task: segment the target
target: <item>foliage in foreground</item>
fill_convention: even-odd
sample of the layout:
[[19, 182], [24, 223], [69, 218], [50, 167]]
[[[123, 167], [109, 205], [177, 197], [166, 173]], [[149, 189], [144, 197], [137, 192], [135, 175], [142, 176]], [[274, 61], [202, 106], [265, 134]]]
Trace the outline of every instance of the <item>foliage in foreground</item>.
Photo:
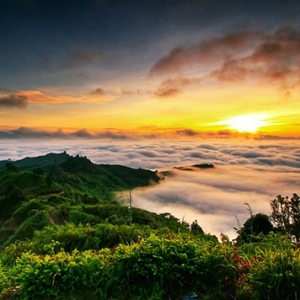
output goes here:
[[99, 249], [64, 251], [63, 247], [59, 250], [60, 243], [53, 240], [50, 244], [45, 245], [43, 255], [28, 250], [24, 252], [13, 262], [5, 259], [5, 249], [1, 254], [2, 265], [0, 272], [0, 289], [2, 293], [0, 299], [85, 299], [153, 299], [183, 299], [185, 295], [195, 292], [199, 295], [199, 299], [273, 299], [295, 299], [295, 295], [300, 295], [300, 258], [299, 249], [287, 238], [271, 233], [256, 243], [242, 244], [239, 248], [226, 241], [220, 243], [208, 236], [202, 235], [196, 236], [189, 234], [175, 234], [170, 231], [156, 235], [152, 234], [146, 238], [140, 238], [130, 244], [120, 244], [116, 247]]

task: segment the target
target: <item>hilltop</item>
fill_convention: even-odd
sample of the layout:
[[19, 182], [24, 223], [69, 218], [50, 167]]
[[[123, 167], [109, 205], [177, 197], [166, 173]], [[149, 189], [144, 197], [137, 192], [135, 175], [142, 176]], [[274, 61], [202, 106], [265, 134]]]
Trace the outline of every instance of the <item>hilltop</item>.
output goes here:
[[0, 169], [1, 169], [5, 168], [7, 163], [11, 162], [12, 163], [18, 168], [22, 169], [23, 170], [31, 170], [35, 168], [43, 168], [45, 171], [54, 164], [59, 164], [65, 161], [69, 158], [70, 158], [70, 155], [65, 152], [61, 153], [49, 153], [45, 155], [36, 157], [26, 157], [22, 159], [15, 161], [13, 161], [9, 159], [0, 161]]

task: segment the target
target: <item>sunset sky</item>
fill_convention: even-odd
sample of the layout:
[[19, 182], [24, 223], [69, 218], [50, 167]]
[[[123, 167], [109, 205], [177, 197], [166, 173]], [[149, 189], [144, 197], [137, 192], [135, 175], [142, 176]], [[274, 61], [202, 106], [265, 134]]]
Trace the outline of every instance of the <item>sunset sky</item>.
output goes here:
[[134, 136], [158, 138], [236, 137], [258, 135], [262, 138], [298, 138], [300, 134], [300, 4], [300, 0], [272, 1], [217, 0], [163, 1], [53, 0], [3, 0], [0, 7], [0, 138], [41, 137], [109, 137], [124, 138]]
[[[0, 160], [13, 159], [65, 151], [70, 154], [86, 156], [96, 163], [122, 164], [131, 167], [173, 171], [175, 176], [166, 179], [164, 183], [148, 189], [132, 191], [135, 206], [158, 212], [169, 212], [190, 222], [197, 219], [206, 232], [216, 234], [223, 232], [235, 237], [236, 216], [242, 223], [248, 216], [244, 203], [248, 202], [255, 212], [270, 213], [269, 201], [279, 194], [286, 196], [298, 191], [300, 180], [300, 0], [295, 0], [119, 0], [0, 0]], [[190, 172], [174, 171], [173, 166], [212, 163], [215, 169]]]

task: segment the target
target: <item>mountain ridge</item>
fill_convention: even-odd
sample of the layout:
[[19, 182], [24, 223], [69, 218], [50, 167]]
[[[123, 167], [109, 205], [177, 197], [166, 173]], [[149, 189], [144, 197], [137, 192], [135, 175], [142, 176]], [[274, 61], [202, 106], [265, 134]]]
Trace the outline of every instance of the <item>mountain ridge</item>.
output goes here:
[[[65, 152], [55, 154], [51, 153], [36, 157], [28, 157], [15, 161], [8, 160], [0, 171], [0, 243], [12, 242], [17, 239], [30, 238], [35, 230], [40, 230], [48, 224], [55, 224], [56, 219], [59, 223], [71, 221], [75, 223], [103, 222], [112, 215], [116, 223], [126, 223], [127, 207], [120, 209], [116, 207], [120, 206], [114, 192], [130, 190], [136, 187], [141, 187], [159, 183], [160, 179], [157, 172], [143, 169], [135, 169], [124, 166], [103, 164], [99, 165], [92, 163], [88, 158], [77, 155], [71, 156]], [[103, 210], [106, 205], [112, 205], [104, 216], [96, 207], [101, 206]], [[148, 216], [145, 220], [153, 224], [155, 218]], [[93, 215], [93, 211], [99, 211], [98, 215]], [[87, 207], [95, 207], [87, 212]], [[119, 216], [114, 212], [119, 210]], [[2, 167], [5, 161], [1, 161]], [[53, 215], [57, 216], [53, 221]], [[121, 213], [122, 209], [126, 211]]]

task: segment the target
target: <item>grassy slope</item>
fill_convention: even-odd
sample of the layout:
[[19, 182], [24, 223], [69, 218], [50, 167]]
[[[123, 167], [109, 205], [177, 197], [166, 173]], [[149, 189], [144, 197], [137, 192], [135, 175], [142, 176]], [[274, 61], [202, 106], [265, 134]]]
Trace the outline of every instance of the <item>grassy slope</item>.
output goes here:
[[[54, 224], [62, 224], [66, 221], [71, 221], [77, 224], [95, 222], [99, 223], [108, 220], [116, 224], [128, 224], [128, 215], [127, 208], [120, 209], [114, 198], [113, 192], [131, 189], [140, 186], [146, 186], [150, 184], [159, 182], [159, 178], [155, 172], [141, 169], [132, 169], [124, 166], [114, 165], [96, 165], [85, 157], [72, 157], [65, 153], [59, 154], [50, 154], [34, 158], [27, 158], [13, 163], [20, 170], [14, 171], [4, 168], [0, 169], [0, 243], [12, 242], [18, 239], [31, 238], [35, 229], [42, 229], [45, 225]], [[155, 214], [147, 212], [139, 213], [138, 223], [161, 227], [161, 217]], [[32, 171], [38, 168], [42, 168], [44, 172], [42, 175], [36, 175]], [[51, 177], [51, 182], [47, 181]]]

